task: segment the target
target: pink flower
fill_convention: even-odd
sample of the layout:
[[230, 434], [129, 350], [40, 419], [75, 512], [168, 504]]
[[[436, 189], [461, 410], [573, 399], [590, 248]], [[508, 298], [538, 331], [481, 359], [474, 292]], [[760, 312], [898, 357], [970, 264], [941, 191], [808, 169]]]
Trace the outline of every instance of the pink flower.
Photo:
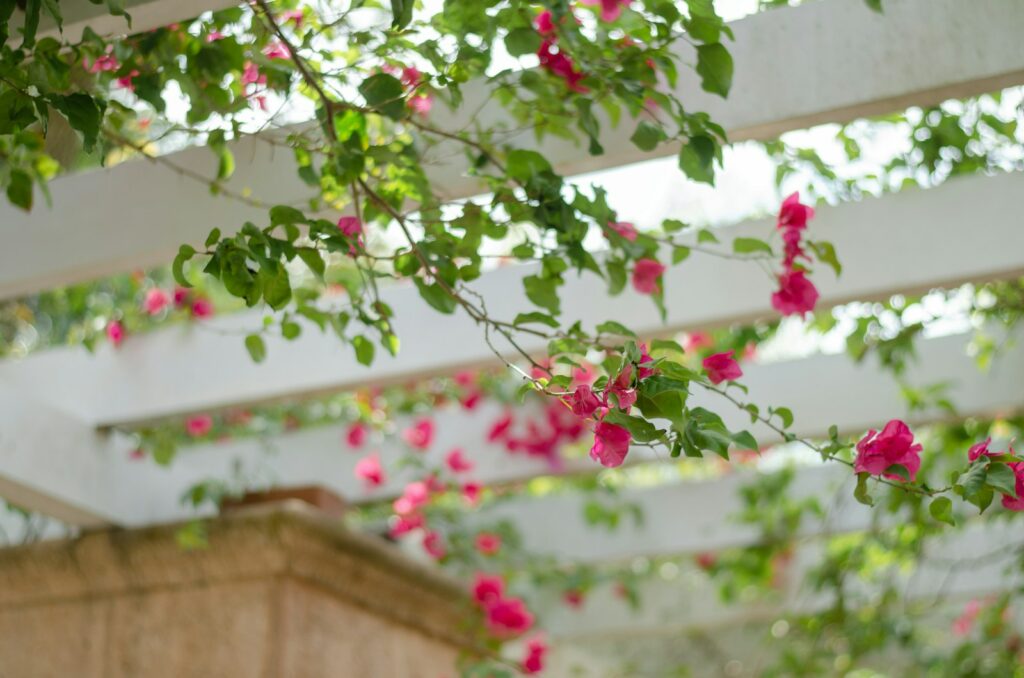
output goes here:
[[288, 10], [282, 11], [279, 15], [280, 19], [285, 22], [293, 22], [297, 29], [303, 24], [304, 17], [302, 9], [294, 9], [292, 10]]
[[117, 70], [120, 65], [116, 57], [109, 53], [99, 56], [90, 66], [87, 61], [85, 63], [87, 70], [91, 73], [109, 72]]
[[628, 453], [631, 437], [628, 430], [620, 426], [602, 421], [595, 426], [595, 440], [590, 452], [590, 457], [605, 467], [613, 468], [621, 465]]
[[144, 449], [140, 448], [134, 448], [129, 454], [129, 459], [133, 461], [138, 461], [144, 459], [146, 455]]
[[445, 483], [441, 481], [437, 475], [432, 473], [426, 477], [424, 481], [430, 493], [440, 493], [446, 491], [447, 487]]
[[573, 369], [572, 374], [573, 383], [576, 385], [580, 385], [585, 384], [589, 385], [593, 383], [596, 377], [596, 373], [591, 365], [584, 363], [584, 364]]
[[134, 92], [135, 86], [132, 80], [140, 74], [138, 70], [132, 69], [127, 75], [119, 77], [116, 80], [118, 87]]
[[107, 323], [105, 330], [108, 340], [113, 344], [115, 348], [120, 346], [124, 340], [125, 332], [122, 323], [116, 320], [112, 320]]
[[801, 229], [805, 228], [808, 220], [814, 217], [815, 212], [812, 207], [799, 203], [799, 192], [794, 192], [783, 201], [778, 215], [777, 227], [781, 229]]
[[205, 35], [205, 42], [210, 43], [223, 39], [227, 36], [223, 33], [218, 30], [214, 30]]
[[475, 390], [466, 394], [460, 399], [460, 403], [464, 409], [469, 410], [475, 409], [482, 399], [483, 395], [481, 391]]
[[534, 638], [527, 643], [526, 650], [526, 654], [522, 662], [522, 673], [529, 675], [534, 675], [543, 672], [545, 656], [548, 650], [546, 643], [540, 638]]
[[418, 94], [409, 98], [407, 103], [410, 109], [415, 113], [422, 116], [427, 116], [432, 109], [433, 97], [428, 94]]
[[167, 292], [159, 288], [151, 288], [145, 295], [143, 303], [143, 310], [148, 314], [152, 316], [158, 315], [171, 301], [170, 297]]
[[923, 446], [914, 443], [912, 432], [904, 422], [894, 419], [887, 423], [880, 434], [871, 429], [857, 444], [856, 448], [858, 453], [853, 467], [856, 473], [864, 472], [874, 475], [883, 475], [887, 478], [898, 481], [905, 480], [900, 475], [884, 472], [892, 466], [899, 465], [906, 469], [911, 481], [915, 479], [921, 463], [919, 454]]
[[266, 75], [260, 74], [258, 67], [253, 62], [249, 61], [245, 63], [241, 79], [242, 85], [261, 85], [266, 84], [267, 80]]
[[407, 66], [402, 68], [400, 78], [402, 83], [411, 88], [415, 88], [421, 85], [423, 81], [423, 73], [413, 66]]
[[373, 454], [359, 460], [355, 466], [354, 472], [356, 477], [363, 480], [367, 490], [383, 485], [385, 481], [385, 474], [377, 454]]
[[501, 598], [486, 605], [485, 610], [487, 627], [493, 636], [502, 637], [517, 636], [523, 634], [533, 626], [534, 618], [522, 600], [517, 598]]
[[200, 437], [209, 433], [213, 427], [213, 420], [211, 416], [207, 414], [203, 414], [190, 417], [185, 421], [185, 428], [188, 435], [192, 437]]
[[608, 224], [608, 228], [630, 242], [636, 242], [638, 235], [638, 231], [632, 223], [626, 222], [613, 222]]
[[965, 636], [969, 634], [974, 624], [982, 609], [982, 604], [977, 599], [971, 599], [965, 606], [962, 614], [953, 622], [953, 633], [958, 636]]
[[463, 370], [456, 373], [453, 377], [454, 382], [459, 386], [463, 388], [468, 388], [472, 386], [476, 383], [476, 375], [474, 372], [467, 370]]
[[615, 395], [618, 408], [625, 411], [629, 410], [635, 402], [637, 397], [635, 389], [632, 388], [632, 379], [633, 369], [632, 364], [627, 364], [611, 383], [610, 381], [606, 389], [606, 400], [608, 396]]
[[795, 270], [783, 273], [779, 277], [780, 290], [772, 294], [771, 301], [773, 307], [785, 316], [792, 315], [802, 315], [813, 310], [819, 297], [819, 293], [811, 281], [807, 279], [804, 271]]
[[184, 287], [176, 286], [173, 293], [173, 300], [175, 307], [180, 308], [186, 304], [190, 296], [190, 291]]
[[735, 351], [730, 351], [714, 354], [709, 356], [703, 360], [703, 366], [708, 375], [709, 380], [716, 385], [724, 381], [730, 381], [740, 378], [743, 373], [738, 363], [733, 357]]
[[465, 458], [464, 453], [462, 449], [456, 448], [449, 452], [445, 459], [446, 464], [450, 471], [456, 473], [469, 472], [474, 466], [472, 462]]
[[472, 481], [463, 484], [461, 490], [463, 498], [469, 505], [476, 505], [479, 501], [482, 490], [482, 486], [477, 482]]
[[415, 512], [424, 505], [429, 502], [430, 492], [426, 483], [422, 481], [412, 481], [404, 488], [403, 493], [399, 498], [395, 499], [392, 505], [396, 514], [401, 515], [407, 515]]
[[411, 515], [400, 516], [394, 521], [390, 528], [389, 533], [392, 538], [396, 538], [420, 528], [424, 527], [425, 520], [421, 514], [409, 514]]
[[552, 19], [552, 15], [549, 10], [545, 10], [536, 16], [534, 24], [538, 33], [542, 36], [549, 36], [554, 33], [555, 29]]
[[504, 597], [504, 583], [500, 576], [477, 573], [472, 589], [472, 595], [475, 602], [479, 605], [483, 606], [491, 603], [496, 602]]
[[438, 532], [431, 530], [426, 533], [422, 541], [422, 545], [427, 554], [436, 560], [440, 560], [447, 554], [441, 536]]
[[369, 429], [363, 422], [354, 422], [348, 429], [346, 433], [346, 441], [350, 448], [357, 449], [363, 446], [367, 438]]
[[537, 53], [540, 64], [544, 69], [562, 78], [570, 90], [580, 93], [585, 93], [589, 90], [579, 82], [586, 76], [576, 68], [575, 64], [568, 55], [558, 49], [552, 39], [546, 39], [542, 44]]
[[192, 303], [191, 310], [192, 317], [201, 319], [211, 317], [214, 311], [212, 303], [207, 297], [199, 297]]
[[500, 536], [493, 533], [481, 532], [476, 536], [475, 543], [475, 547], [478, 552], [485, 556], [491, 556], [496, 554], [500, 549], [502, 542]]
[[563, 595], [563, 601], [569, 606], [576, 609], [580, 608], [582, 606], [584, 599], [584, 595], [582, 591], [578, 589], [569, 589]]
[[621, 15], [623, 9], [631, 4], [632, 0], [581, 0], [581, 3], [587, 5], [595, 5], [600, 4], [601, 8], [600, 16], [603, 21], [608, 22], [615, 22]]
[[599, 398], [594, 394], [590, 386], [586, 384], [580, 384], [576, 389], [570, 398], [569, 403], [574, 414], [580, 417], [589, 417], [603, 404]]
[[402, 436], [405, 442], [411, 447], [419, 451], [425, 451], [430, 447], [433, 441], [435, 433], [435, 426], [432, 420], [428, 418], [421, 418], [415, 422], [412, 426], [403, 431]]
[[270, 44], [265, 47], [263, 51], [263, 54], [270, 59], [291, 59], [291, 54], [287, 46], [283, 43], [278, 41]]
[[351, 216], [344, 216], [339, 219], [337, 224], [340, 231], [348, 238], [353, 241], [349, 248], [349, 252], [350, 256], [356, 256], [357, 253], [356, 246], [363, 247], [362, 233], [363, 233], [363, 224], [357, 217]]
[[970, 447], [968, 453], [969, 461], [973, 462], [982, 456], [991, 456], [992, 452], [988, 448], [991, 441], [991, 437], [987, 437], [986, 439]]
[[496, 421], [495, 421], [487, 435], [487, 440], [492, 443], [505, 438], [509, 430], [513, 423], [513, 417], [511, 413], [507, 413]]
[[705, 348], [713, 347], [714, 341], [709, 333], [701, 331], [695, 331], [686, 335], [683, 341], [683, 347], [685, 352], [697, 352]]
[[710, 570], [717, 562], [717, 556], [711, 552], [700, 552], [695, 557], [695, 561], [698, 567], [703, 570], [706, 571]]
[[647, 258], [636, 261], [632, 277], [632, 282], [635, 289], [642, 294], [654, 294], [660, 291], [660, 287], [661, 277], [665, 270], [665, 266], [656, 260]]
[[1013, 470], [1015, 474], [1015, 491], [1018, 498], [1014, 498], [1008, 495], [1004, 495], [1002, 499], [1002, 504], [1004, 508], [1014, 511], [1024, 511], [1024, 462], [1015, 462], [1008, 464]]
[[650, 367], [642, 366], [653, 362], [653, 358], [649, 353], [646, 344], [642, 343], [639, 346], [641, 354], [640, 359], [638, 364], [637, 375], [638, 380], [643, 380], [657, 373], [658, 369]]

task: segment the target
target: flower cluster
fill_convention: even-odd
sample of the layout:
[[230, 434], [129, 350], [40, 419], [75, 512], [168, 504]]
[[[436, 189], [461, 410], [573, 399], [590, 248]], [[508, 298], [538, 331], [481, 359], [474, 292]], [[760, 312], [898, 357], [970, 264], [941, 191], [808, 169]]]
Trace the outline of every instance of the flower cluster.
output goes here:
[[771, 297], [772, 306], [783, 315], [803, 315], [813, 310], [817, 302], [819, 294], [813, 283], [806, 277], [806, 271], [796, 260], [801, 259], [810, 260], [802, 245], [803, 232], [806, 228], [808, 222], [814, 215], [814, 209], [799, 202], [799, 193], [793, 193], [783, 201], [778, 216], [777, 227], [781, 233], [784, 245], [783, 271], [778, 276], [779, 288]]
[[489, 633], [501, 640], [519, 636], [527, 632], [534, 625], [534, 617], [522, 599], [505, 595], [504, 582], [498, 575], [477, 574], [472, 589], [473, 600], [485, 615], [485, 622]]

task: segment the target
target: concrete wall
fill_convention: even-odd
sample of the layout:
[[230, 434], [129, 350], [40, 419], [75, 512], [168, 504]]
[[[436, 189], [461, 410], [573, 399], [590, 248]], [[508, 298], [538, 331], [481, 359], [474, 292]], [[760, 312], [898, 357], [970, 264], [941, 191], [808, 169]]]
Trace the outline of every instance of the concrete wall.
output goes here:
[[468, 606], [460, 589], [435, 573], [407, 561], [381, 541], [348, 532], [306, 510], [291, 507], [286, 510], [251, 509], [210, 523], [208, 548], [186, 552], [176, 543], [174, 526], [142, 530], [98, 532], [73, 540], [0, 550], [0, 678], [165, 678], [267, 677], [272, 678], [366, 677], [437, 678], [454, 675], [459, 648], [467, 645]]

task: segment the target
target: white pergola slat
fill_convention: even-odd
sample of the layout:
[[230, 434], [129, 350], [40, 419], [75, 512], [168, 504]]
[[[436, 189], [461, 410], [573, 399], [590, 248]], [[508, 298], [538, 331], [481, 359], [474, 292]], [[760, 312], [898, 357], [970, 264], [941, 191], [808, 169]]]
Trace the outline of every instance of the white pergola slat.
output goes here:
[[[105, 521], [126, 526], [167, 522], [192, 515], [178, 500], [188, 487], [203, 480], [231, 478], [237, 468], [256, 485], [322, 484], [354, 502], [395, 497], [416, 474], [410, 469], [396, 473], [393, 463], [406, 452], [397, 442], [351, 451], [343, 441], [344, 426], [324, 426], [263, 438], [248, 438], [184, 448], [168, 469], [146, 461], [130, 461], [131, 440], [122, 436], [99, 433], [61, 413], [31, 405], [9, 395], [8, 417], [0, 441], [0, 494], [38, 511], [86, 526]], [[869, 363], [855, 366], [845, 355], [819, 355], [797, 361], [747, 366], [744, 379], [757, 403], [789, 406], [798, 415], [793, 430], [804, 436], [822, 435], [832, 425], [854, 436], [895, 416], [904, 416], [913, 426], [949, 416], [943, 410], [908, 412], [895, 380]], [[937, 382], [950, 383], [949, 396], [961, 416], [988, 416], [1024, 407], [1024, 394], [1018, 387], [1024, 377], [1024, 355], [1014, 351], [999, 356], [991, 374], [980, 373], [966, 353], [967, 338], [959, 335], [921, 341], [918, 361], [906, 374], [907, 383], [922, 385]], [[545, 461], [508, 453], [501, 447], [486, 443], [486, 432], [503, 409], [496, 403], [485, 403], [472, 412], [449, 409], [436, 413], [437, 441], [423, 459], [430, 467], [442, 465], [444, 455], [454, 447], [462, 447], [477, 466], [468, 477], [488, 485], [503, 484], [553, 472]], [[515, 503], [510, 516], [552, 515], [566, 517], [544, 522], [552, 532], [571, 529], [582, 519], [581, 499], [567, 496]], [[388, 484], [369, 494], [354, 475], [355, 462], [370, 451], [378, 451], [390, 474]], [[713, 395], [697, 391], [694, 402], [722, 410], [731, 428], [751, 428], [761, 443], [777, 442], [775, 434], [750, 425], [749, 419]], [[599, 468], [587, 458], [570, 459], [562, 472], [595, 472]], [[663, 459], [640, 447], [632, 452], [632, 460]], [[698, 530], [675, 544], [698, 544], [705, 535]], [[650, 515], [666, 510], [654, 504]], [[25, 491], [34, 489], [41, 493], [34, 497]], [[643, 540], [661, 539], [648, 533]]]
[[62, 30], [58, 30], [47, 14], [43, 13], [40, 34], [58, 38], [63, 35], [64, 40], [71, 43], [78, 42], [87, 26], [102, 37], [133, 33], [141, 33], [200, 15], [207, 11], [215, 11], [241, 4], [234, 0], [123, 0], [122, 5], [131, 18], [130, 26], [126, 17], [111, 15], [105, 3], [95, 4], [89, 0], [64, 0], [59, 4], [64, 21]]
[[[754, 15], [734, 24], [735, 81], [731, 97], [724, 101], [701, 91], [694, 77], [682, 77], [678, 94], [691, 110], [705, 110], [728, 130], [732, 139], [772, 138], [787, 130], [887, 113], [912, 105], [932, 105], [951, 97], [967, 97], [1024, 82], [1024, 55], [1019, 48], [1019, 37], [1024, 31], [1024, 6], [999, 0], [892, 0], [882, 17], [868, 10], [861, 0], [832, 0]], [[210, 194], [206, 187], [157, 164], [136, 161], [106, 170], [90, 171], [53, 181], [53, 209], [40, 207], [29, 216], [5, 205], [0, 208], [0, 237], [17, 256], [6, 257], [0, 269], [0, 299], [137, 268], [168, 263], [182, 242], [200, 243], [214, 226], [231, 233], [247, 220], [264, 221], [266, 211]], [[310, 189], [298, 180], [288, 151], [248, 137], [233, 146], [238, 169], [227, 187], [237, 192], [248, 190], [266, 204], [304, 202]], [[558, 139], [544, 140], [543, 151], [566, 176], [616, 166], [675, 152], [669, 145], [652, 154], [641, 153], [629, 141], [634, 125], [625, 122], [615, 130], [603, 125], [604, 155], [588, 156], [580, 146]], [[474, 103], [485, 100], [486, 87], [464, 87], [466, 104], [455, 114], [439, 110], [436, 116], [445, 129], [458, 129], [476, 124], [499, 127], [506, 118], [494, 103], [478, 111]], [[439, 149], [431, 176], [448, 197], [466, 197], [481, 191], [451, 147]], [[217, 160], [206, 149], [196, 148], [173, 154], [167, 160], [205, 176], [214, 176]], [[528, 131], [511, 140], [521, 147], [536, 145]], [[949, 26], [957, 26], [958, 41], [949, 41]], [[165, 9], [169, 2], [144, 3]]]
[[[480, 328], [462, 312], [424, 322], [422, 313], [431, 313], [413, 287], [395, 286], [383, 291], [384, 300], [396, 311], [396, 330], [405, 343], [396, 359], [382, 354], [370, 369], [360, 365], [336, 337], [310, 327], [296, 343], [271, 338], [266, 362], [254, 365], [241, 346], [241, 334], [262, 326], [261, 312], [240, 313], [189, 326], [176, 326], [128, 339], [118, 351], [102, 345], [94, 355], [77, 348], [52, 349], [0, 365], [0, 382], [50, 404], [85, 422], [99, 426], [140, 421], [238, 404], [409, 379], [496, 362]], [[820, 310], [852, 300], [888, 299], [888, 295], [1024, 275], [1024, 249], [1005, 246], [1018, 237], [1018, 215], [1024, 211], [1024, 174], [959, 178], [932, 190], [914, 190], [821, 210], [811, 227], [811, 238], [833, 241], [845, 267], [839, 279], [822, 267], [813, 278], [821, 291]], [[571, 273], [562, 293], [565, 321], [581, 320], [587, 328], [613, 318], [647, 336], [771, 317], [769, 299], [774, 283], [756, 264], [696, 254], [664, 276], [670, 305], [666, 322], [662, 323], [651, 302], [630, 290], [608, 299], [600, 280], [588, 273], [579, 278]], [[486, 299], [491, 316], [510, 321], [518, 312], [533, 309], [520, 289], [525, 267], [512, 266], [485, 273], [472, 287]], [[770, 218], [720, 230], [723, 243], [738, 235], [768, 237], [775, 228]], [[522, 344], [527, 351], [543, 351], [545, 341], [524, 337]]]

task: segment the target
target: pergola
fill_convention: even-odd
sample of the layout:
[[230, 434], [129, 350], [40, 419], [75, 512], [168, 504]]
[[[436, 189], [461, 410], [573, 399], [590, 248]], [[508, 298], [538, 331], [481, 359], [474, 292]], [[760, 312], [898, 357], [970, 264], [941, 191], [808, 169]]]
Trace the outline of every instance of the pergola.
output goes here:
[[[407, 339], [398, 355], [365, 367], [331, 337], [312, 329], [295, 342], [269, 339], [267, 361], [255, 365], [241, 348], [238, 333], [261, 322], [262, 311], [247, 311], [211, 319], [203, 329], [177, 325], [132, 338], [121, 350], [56, 348], [0, 363], [0, 498], [76, 528], [146, 527], [196, 516], [179, 498], [187, 488], [205, 478], [227, 475], [235, 463], [262, 465], [282, 487], [321, 483], [352, 502], [394, 498], [409, 478], [398, 474], [368, 494], [352, 473], [357, 457], [338, 453], [344, 427], [332, 425], [185, 449], [167, 469], [128, 459], [134, 442], [117, 428], [195, 413], [414, 379], [496, 364], [475, 322], [461, 311], [438, 322], [412, 287], [393, 286], [382, 294], [397, 316], [396, 332]], [[889, 0], [882, 15], [866, 11], [862, 0], [828, 0], [751, 16], [734, 23], [735, 94], [722, 101], [682, 78], [679, 94], [725, 126], [731, 140], [772, 139], [784, 132], [964, 98], [1024, 83], [1024, 5], [1003, 0]], [[52, 181], [53, 205], [25, 213], [0, 205], [0, 298], [11, 298], [170, 261], [181, 243], [200, 242], [212, 227], [232, 229], [266, 210], [214, 196], [188, 173], [207, 173], [215, 162], [207, 151], [195, 147], [149, 161], [137, 160]], [[916, 189], [819, 210], [814, 227], [843, 257], [843, 276], [821, 276], [819, 309], [1024, 275], [1024, 249], [1018, 246], [1024, 187], [1019, 174], [958, 178], [933, 189]], [[757, 531], [729, 520], [740, 504], [735, 492], [749, 477], [743, 472], [712, 480], [626, 490], [626, 498], [644, 508], [645, 522], [617, 534], [587, 529], [580, 498], [570, 495], [516, 499], [481, 517], [505, 516], [521, 527], [525, 547], [563, 559], [599, 563], [712, 551], [755, 542]], [[690, 628], [734, 628], [749, 620], [770, 618], [782, 607], [812, 609], [820, 602], [800, 592], [800, 574], [818, 554], [814, 535], [863, 530], [871, 520], [869, 509], [853, 502], [849, 473], [840, 468], [811, 466], [799, 469], [793, 492], [833, 506], [828, 518], [808, 533], [778, 607], [724, 607], [710, 592], [682, 582], [650, 582], [644, 611], [631, 615], [605, 592], [588, 599], [586, 616], [561, 608], [546, 611], [550, 633], [568, 642], [574, 660], [600, 665], [623, 634], [663, 634]], [[853, 436], [899, 413], [913, 425], [948, 420], [950, 412], [937, 408], [908, 412], [898, 384], [871, 363], [857, 364], [844, 355], [815, 355], [797, 361], [749, 366], [744, 377], [752, 400], [787, 406], [796, 414], [794, 433], [823, 437], [830, 425]], [[666, 321], [628, 295], [612, 298], [593, 293], [587, 279], [571, 279], [563, 291], [568, 320], [593, 325], [613, 317], [647, 337], [753, 321], [771, 314], [758, 269], [737, 262], [696, 259], [666, 273], [666, 285], [675, 290], [702, 289], [669, 306]], [[1024, 352], [1000, 355], [997, 369], [981, 373], [966, 351], [969, 335], [923, 338], [905, 381], [918, 384], [948, 382], [957, 417], [991, 416], [1024, 408]], [[500, 412], [495, 404], [470, 413], [452, 407], [436, 413], [440, 440], [435, 454], [458, 445], [474, 452], [480, 482], [495, 486], [552, 472], [542, 460], [512, 456], [486, 441], [486, 426]], [[307, 191], [275, 146], [248, 137], [231, 143], [238, 167], [225, 188], [258, 196], [266, 205], [300, 202]], [[629, 140], [629, 130], [604, 124], [601, 141], [606, 153], [593, 157], [570, 141], [545, 142], [544, 153], [565, 176], [623, 166], [673, 152], [671, 146], [643, 154]], [[531, 308], [518, 283], [525, 269], [518, 266], [487, 271], [474, 285], [498, 316], [512, 317]], [[212, 0], [129, 2], [135, 32], [234, 4]], [[970, 527], [943, 543], [943, 553], [981, 552], [1008, 539], [1011, 527]], [[434, 163], [432, 179], [453, 199], [477, 195], [481, 189], [458, 159]], [[66, 11], [66, 36], [88, 24], [110, 34], [125, 30], [120, 22], [84, 0]], [[980, 576], [978, 569], [953, 575], [946, 589], [961, 597], [990, 594], [1011, 585], [1005, 578]], [[723, 238], [769, 231], [768, 219], [726, 226]], [[477, 117], [484, 126], [501, 126], [501, 109], [488, 105]], [[907, 594], [933, 592], [938, 582], [921, 576]], [[637, 447], [631, 458], [637, 463], [661, 463], [650, 451]], [[593, 463], [576, 459], [563, 472], [594, 473]], [[753, 427], [758, 441], [778, 442], [774, 433]], [[726, 424], [740, 428], [750, 423], [739, 411]], [[544, 341], [525, 339], [526, 351], [541, 352]], [[381, 451], [385, 462], [403, 454], [398, 446]], [[467, 88], [466, 101], [482, 101], [484, 91]], [[534, 143], [526, 134], [513, 142], [528, 147]]]

